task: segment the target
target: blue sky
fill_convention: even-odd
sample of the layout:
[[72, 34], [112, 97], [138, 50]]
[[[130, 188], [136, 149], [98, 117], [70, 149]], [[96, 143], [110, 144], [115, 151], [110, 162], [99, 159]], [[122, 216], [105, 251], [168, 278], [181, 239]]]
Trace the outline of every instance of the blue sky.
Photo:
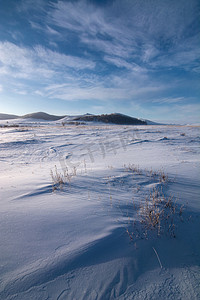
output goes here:
[[199, 122], [200, 118], [200, 6], [199, 0], [101, 0], [73, 0], [69, 1], [19, 0], [0, 0], [0, 112], [22, 114], [39, 111], [43, 111], [54, 114], [61, 114], [103, 113], [120, 112], [131, 116], [160, 121], [173, 121], [191, 123]]

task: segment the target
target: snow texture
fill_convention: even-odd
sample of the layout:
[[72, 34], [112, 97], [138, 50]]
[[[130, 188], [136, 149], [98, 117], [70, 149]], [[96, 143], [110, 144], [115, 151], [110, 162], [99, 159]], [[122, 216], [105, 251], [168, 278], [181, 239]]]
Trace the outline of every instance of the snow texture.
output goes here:
[[[200, 135], [199, 126], [129, 126], [92, 124], [88, 125], [65, 125], [58, 121], [54, 122], [19, 119], [0, 122], [8, 126], [0, 129], [0, 238], [0, 300], [21, 300], [34, 299], [49, 300], [142, 299], [200, 299], [200, 226], [199, 149]], [[174, 233], [171, 235], [169, 219], [162, 219], [161, 228], [151, 226], [143, 221], [146, 202], [153, 190], [159, 191], [165, 199], [172, 199], [175, 211], [169, 218], [173, 217]], [[165, 203], [163, 207], [157, 207], [157, 213], [172, 206]]]

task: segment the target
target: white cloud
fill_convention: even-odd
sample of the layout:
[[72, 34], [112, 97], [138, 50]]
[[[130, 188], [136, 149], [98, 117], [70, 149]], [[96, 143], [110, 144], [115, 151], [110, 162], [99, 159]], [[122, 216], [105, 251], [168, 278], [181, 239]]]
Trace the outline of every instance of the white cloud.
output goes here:
[[77, 70], [88, 69], [93, 69], [95, 68], [95, 64], [93, 61], [79, 57], [71, 56], [72, 55], [67, 55], [54, 51], [45, 48], [41, 46], [37, 46], [33, 49], [35, 50], [34, 56], [35, 54], [36, 58], [42, 61], [42, 63], [46, 63], [48, 66], [52, 66], [53, 68], [57, 70], [58, 68], [62, 70], [64, 66], [64, 68], [72, 68]]
[[134, 74], [130, 73], [129, 75], [125, 74], [120, 76], [107, 76], [103, 78], [86, 78], [86, 81], [84, 81], [84, 77], [80, 77], [73, 80], [69, 79], [68, 83], [52, 84], [46, 86], [36, 92], [44, 97], [56, 99], [62, 99], [67, 101], [90, 100], [98, 100], [102, 102], [113, 101], [129, 101], [132, 99], [144, 98], [146, 94], [151, 95], [158, 92], [165, 90], [167, 88], [166, 85], [155, 83], [155, 82], [150, 84], [144, 77], [135, 79], [136, 78]]
[[58, 52], [47, 49], [41, 46], [37, 46], [33, 48], [21, 47], [9, 42], [0, 42], [0, 74], [6, 74], [10, 76], [18, 78], [37, 79], [38, 77], [43, 78], [50, 78], [56, 75], [61, 74], [65, 71], [66, 72], [70, 67], [76, 71], [87, 69], [92, 69], [96, 66], [94, 62], [83, 58], [62, 54]]
[[47, 25], [47, 32], [51, 34], [51, 35], [55, 35], [60, 37], [61, 35], [58, 31], [54, 29]]
[[161, 98], [152, 100], [152, 103], [158, 103], [163, 104], [163, 103], [167, 104], [168, 102], [168, 104], [177, 103], [183, 102], [186, 98], [184, 97], [169, 97], [165, 98]]
[[122, 40], [118, 41], [114, 40], [109, 40], [101, 39], [94, 37], [90, 37], [83, 35], [80, 38], [81, 42], [93, 50], [96, 50], [103, 53], [108, 55], [111, 56], [111, 55], [120, 57], [125, 59], [130, 57], [134, 49], [132, 46], [127, 44], [126, 46], [124, 45]]
[[[31, 57], [31, 55], [28, 55], [27, 50], [16, 45], [8, 42], [0, 42], [0, 61], [2, 70], [3, 68], [3, 73], [11, 74], [12, 71], [14, 76], [17, 75], [18, 70], [19, 71], [21, 75], [23, 72], [26, 78], [27, 73], [26, 70], [31, 70], [33, 69], [33, 65]], [[1, 68], [0, 70], [1, 73]]]
[[18, 90], [14, 89], [13, 92], [20, 95], [27, 95], [28, 94], [26, 90]]
[[104, 59], [105, 61], [114, 65], [120, 68], [126, 68], [128, 70], [138, 74], [140, 73], [142, 74], [146, 72], [148, 71], [146, 69], [139, 66], [138, 64], [134, 63], [128, 62], [125, 60], [121, 58], [113, 56], [105, 56]]
[[[150, 1], [126, 0], [123, 1], [117, 0], [106, 6], [97, 6], [86, 1], [65, 2], [61, 1], [54, 4], [54, 10], [49, 14], [48, 21], [52, 24], [75, 33], [79, 38], [80, 42], [93, 49], [104, 53], [105, 56], [113, 56], [115, 60], [117, 56], [127, 60], [127, 67], [130, 59], [136, 63], [146, 64], [146, 67], [152, 68], [175, 66], [179, 66], [185, 68], [189, 68], [191, 63], [199, 57], [198, 52], [199, 48], [198, 43], [198, 37], [193, 34], [191, 39], [191, 32], [192, 25], [198, 17], [196, 0], [187, 1], [183, 0], [175, 1], [171, 1], [149, 0]], [[191, 46], [186, 50], [187, 45]]]
[[142, 60], [146, 63], [148, 63], [158, 55], [159, 55], [159, 53], [158, 49], [157, 49], [152, 45], [150, 44], [151, 45], [146, 44], [148, 45], [145, 45], [143, 52], [141, 55], [142, 55]]

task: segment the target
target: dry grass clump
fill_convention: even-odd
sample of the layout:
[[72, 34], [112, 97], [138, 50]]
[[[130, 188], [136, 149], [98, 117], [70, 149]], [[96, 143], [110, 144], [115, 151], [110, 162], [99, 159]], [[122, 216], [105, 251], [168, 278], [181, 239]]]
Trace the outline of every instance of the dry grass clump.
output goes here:
[[139, 167], [138, 165], [130, 164], [127, 166], [128, 165], [124, 165], [125, 171], [130, 171], [139, 175], [142, 175], [143, 172], [142, 171]]
[[157, 171], [153, 171], [152, 169], [148, 170], [148, 169], [143, 170], [139, 168], [139, 166], [132, 164], [127, 165], [129, 166], [125, 165], [124, 164], [125, 171], [130, 172], [130, 171], [134, 173], [132, 174], [143, 175], [156, 179], [157, 178], [158, 178], [160, 183], [168, 183], [169, 179], [167, 173], [166, 175], [162, 169]]
[[168, 175], [167, 175], [162, 171], [161, 170], [158, 174], [160, 183], [167, 183], [169, 179], [168, 180]]
[[141, 222], [147, 230], [152, 230], [152, 229], [156, 231], [158, 236], [162, 233], [166, 232], [166, 231], [170, 233], [170, 236], [175, 237], [175, 230], [174, 219], [176, 212], [176, 205], [174, 201], [173, 202], [173, 197], [166, 197], [162, 194], [156, 189], [153, 189], [153, 191], [151, 191], [149, 196], [145, 198], [145, 203], [142, 204], [140, 208], [140, 216]]
[[73, 171], [70, 175], [67, 167], [64, 169], [66, 170], [58, 171], [56, 164], [53, 171], [52, 169], [50, 172], [50, 173], [52, 181], [52, 190], [53, 192], [59, 189], [62, 190], [64, 186], [64, 185], [68, 183], [70, 185], [72, 177], [77, 175], [77, 171], [75, 167], [74, 166]]
[[65, 184], [65, 178], [64, 174], [62, 174], [59, 172], [58, 171], [57, 167], [55, 164], [55, 168], [54, 172], [52, 169], [50, 172], [50, 173], [52, 180], [52, 191], [54, 191], [58, 189], [58, 188], [62, 189], [64, 184]]
[[140, 222], [132, 222], [132, 226], [130, 226], [131, 229], [126, 230], [131, 240], [143, 238], [148, 239], [154, 236], [158, 237], [164, 234], [168, 235], [175, 238], [176, 236], [175, 232], [176, 226], [175, 224], [178, 218], [182, 221], [183, 207], [182, 205], [178, 210], [178, 207], [172, 196], [166, 197], [162, 192], [155, 188], [149, 193], [144, 202], [139, 203], [141, 204], [136, 207], [134, 204], [134, 208], [136, 208], [137, 216]]

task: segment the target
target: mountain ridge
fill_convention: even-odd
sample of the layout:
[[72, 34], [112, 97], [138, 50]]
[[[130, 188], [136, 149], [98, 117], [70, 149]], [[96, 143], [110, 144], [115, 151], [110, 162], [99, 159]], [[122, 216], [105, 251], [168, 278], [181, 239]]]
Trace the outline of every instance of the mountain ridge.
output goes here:
[[19, 116], [11, 114], [0, 113], [0, 120], [4, 120], [15, 119], [19, 118]]
[[36, 113], [31, 113], [20, 116], [17, 115], [0, 113], [0, 120], [5, 120], [18, 119], [22, 118], [23, 119], [32, 119], [48, 121], [62, 121], [66, 124], [70, 122], [95, 122], [99, 123], [100, 122], [108, 124], [129, 125], [142, 125], [155, 124], [156, 126], [156, 123], [150, 121], [125, 115], [120, 113], [102, 114], [97, 115], [88, 113], [83, 115], [77, 115], [73, 116], [65, 115], [61, 116], [53, 115], [43, 112], [34, 112]]
[[142, 120], [125, 115], [118, 113], [115, 113], [111, 114], [93, 115], [85, 115], [78, 117], [77, 117], [73, 120], [78, 121], [84, 121], [88, 122], [93, 121], [99, 122], [116, 124], [121, 125], [147, 125], [147, 122]]

